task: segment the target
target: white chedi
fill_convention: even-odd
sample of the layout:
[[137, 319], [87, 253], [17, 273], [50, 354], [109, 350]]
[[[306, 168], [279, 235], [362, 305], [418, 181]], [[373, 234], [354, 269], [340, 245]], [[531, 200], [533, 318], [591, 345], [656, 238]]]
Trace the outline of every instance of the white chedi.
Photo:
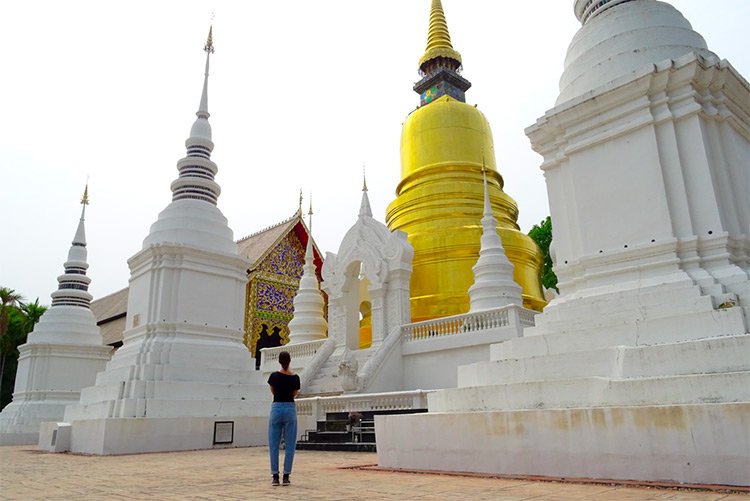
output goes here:
[[[293, 301], [294, 309], [293, 319], [288, 323], [290, 344], [295, 344], [323, 339], [327, 332], [327, 323], [324, 316], [324, 301], [321, 293], [314, 263], [311, 229], [310, 230], [306, 248], [305, 261], [298, 291]], [[312, 208], [309, 213], [312, 215]]]
[[573, 38], [566, 54], [564, 71], [560, 79], [560, 93], [556, 101], [557, 105], [623, 79], [628, 80], [637, 72], [657, 62], [680, 57], [688, 53], [694, 52], [704, 58], [717, 61], [716, 55], [708, 49], [704, 39], [675, 7], [663, 1], [640, 0], [635, 4], [621, 0], [609, 0], [605, 2], [593, 2], [586, 0], [576, 0], [575, 11], [582, 26]]
[[110, 356], [111, 347], [103, 346], [100, 330], [90, 309], [91, 296], [87, 290], [91, 279], [85, 274], [88, 267], [85, 234], [85, 208], [88, 203], [87, 188], [82, 199], [83, 208], [76, 232], [64, 266], [65, 272], [58, 277], [59, 288], [51, 294], [52, 304], [29, 335], [26, 344], [20, 345], [13, 400], [0, 414], [0, 445], [19, 444], [33, 444], [38, 442], [40, 423], [44, 421], [58, 421], [63, 418], [65, 406], [78, 401], [81, 389], [94, 383], [96, 374], [103, 369]]
[[[171, 183], [172, 201], [160, 214], [144, 241], [143, 248], [128, 261], [131, 275], [123, 343], [97, 378], [94, 385], [83, 389], [78, 403], [65, 408], [64, 419], [72, 428], [67, 445], [60, 445], [59, 434], [56, 449], [91, 454], [117, 454], [210, 448], [214, 446], [216, 422], [234, 422], [233, 446], [260, 445], [267, 440], [265, 432], [269, 402], [267, 388], [260, 373], [255, 372], [243, 341], [244, 298], [249, 262], [238, 254], [232, 231], [217, 205], [220, 188], [214, 177], [219, 167], [210, 159], [213, 148], [208, 121], [207, 96], [209, 60], [213, 50], [211, 32], [206, 45], [206, 69], [200, 106], [186, 145], [187, 155], [176, 164], [180, 175]], [[54, 429], [40, 431], [52, 435]]]
[[510, 305], [522, 306], [522, 287], [513, 280], [514, 267], [505, 254], [500, 237], [497, 232], [497, 222], [493, 214], [487, 187], [486, 173], [484, 173], [484, 210], [481, 222], [483, 229], [478, 260], [472, 269], [475, 277], [474, 284], [469, 288], [470, 304], [470, 312], [499, 308]]

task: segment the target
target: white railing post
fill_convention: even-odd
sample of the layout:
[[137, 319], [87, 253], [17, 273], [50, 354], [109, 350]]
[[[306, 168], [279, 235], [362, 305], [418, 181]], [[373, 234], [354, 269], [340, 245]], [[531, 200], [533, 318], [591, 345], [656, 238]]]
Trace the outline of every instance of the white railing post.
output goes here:
[[320, 411], [320, 397], [314, 397], [312, 400], [312, 413], [311, 413], [314, 418], [316, 422], [320, 420], [321, 420], [322, 417]]
[[520, 326], [520, 321], [519, 312], [518, 308], [515, 307], [507, 310], [509, 326], [516, 327]]

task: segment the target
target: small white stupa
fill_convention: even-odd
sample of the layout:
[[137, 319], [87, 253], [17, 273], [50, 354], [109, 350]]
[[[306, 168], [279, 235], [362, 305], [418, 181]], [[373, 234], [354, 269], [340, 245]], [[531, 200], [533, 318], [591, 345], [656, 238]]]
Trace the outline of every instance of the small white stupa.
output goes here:
[[312, 203], [310, 203], [309, 214], [309, 230], [305, 256], [305, 263], [298, 290], [293, 302], [294, 306], [294, 315], [288, 325], [289, 331], [290, 344], [295, 344], [323, 339], [327, 333], [327, 323], [324, 316], [324, 301], [321, 293], [314, 263], [314, 255], [312, 241]]
[[268, 391], [242, 342], [247, 260], [240, 256], [226, 219], [216, 205], [220, 189], [214, 178], [218, 168], [210, 158], [213, 147], [207, 102], [208, 63], [214, 50], [209, 31], [203, 92], [197, 117], [186, 142], [187, 156], [178, 162], [179, 177], [171, 183], [172, 202], [160, 213], [140, 251], [129, 260], [131, 279], [123, 344], [97, 378], [96, 385], [82, 390], [79, 404], [66, 408], [65, 421], [72, 425], [70, 450], [83, 453], [112, 454], [209, 448], [220, 446], [246, 446], [266, 443], [267, 412], [270, 404]]
[[81, 201], [83, 207], [77, 230], [64, 266], [65, 272], [58, 277], [59, 289], [51, 294], [52, 304], [29, 335], [26, 343], [20, 346], [13, 400], [0, 414], [0, 444], [34, 444], [38, 442], [40, 422], [62, 419], [66, 405], [77, 402], [82, 388], [93, 384], [97, 373], [102, 370], [110, 355], [110, 347], [102, 345], [102, 339], [95, 318], [90, 309], [91, 296], [87, 290], [91, 280], [85, 273], [88, 267], [85, 232], [85, 207], [89, 204], [87, 186]]
[[483, 229], [478, 260], [472, 269], [475, 277], [475, 283], [469, 288], [470, 304], [470, 312], [474, 312], [504, 307], [512, 304], [522, 307], [522, 287], [513, 280], [514, 267], [506, 255], [497, 231], [497, 222], [493, 214], [487, 187], [486, 174], [483, 170], [484, 184], [484, 210], [481, 222]]

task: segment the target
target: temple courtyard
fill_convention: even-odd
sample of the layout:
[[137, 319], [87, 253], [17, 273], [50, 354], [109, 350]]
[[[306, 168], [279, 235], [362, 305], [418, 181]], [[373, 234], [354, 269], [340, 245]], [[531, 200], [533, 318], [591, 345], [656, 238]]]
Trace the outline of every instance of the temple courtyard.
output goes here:
[[234, 499], [255, 500], [278, 499], [323, 500], [393, 499], [446, 500], [456, 499], [493, 500], [665, 500], [728, 501], [750, 499], [749, 492], [674, 488], [654, 486], [632, 486], [597, 483], [539, 481], [528, 479], [509, 479], [486, 476], [384, 471], [376, 468], [376, 454], [306, 451], [298, 451], [295, 458], [295, 468], [291, 487], [271, 487], [268, 471], [268, 448], [261, 447], [97, 457], [80, 455], [43, 453], [30, 446], [7, 446], [0, 449], [0, 499]]

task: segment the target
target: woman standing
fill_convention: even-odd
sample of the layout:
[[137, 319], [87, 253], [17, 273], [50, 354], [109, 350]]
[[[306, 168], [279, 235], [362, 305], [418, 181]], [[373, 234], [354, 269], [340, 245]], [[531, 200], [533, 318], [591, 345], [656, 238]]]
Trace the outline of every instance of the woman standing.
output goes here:
[[285, 440], [285, 453], [282, 485], [286, 486], [290, 485], [289, 475], [291, 474], [296, 444], [297, 428], [297, 416], [294, 400], [300, 389], [300, 379], [298, 375], [292, 373], [289, 369], [291, 358], [287, 351], [281, 351], [278, 360], [283, 370], [272, 373], [269, 377], [268, 383], [274, 397], [269, 420], [269, 441], [271, 472], [273, 477], [272, 486], [279, 486], [279, 449], [282, 432]]

